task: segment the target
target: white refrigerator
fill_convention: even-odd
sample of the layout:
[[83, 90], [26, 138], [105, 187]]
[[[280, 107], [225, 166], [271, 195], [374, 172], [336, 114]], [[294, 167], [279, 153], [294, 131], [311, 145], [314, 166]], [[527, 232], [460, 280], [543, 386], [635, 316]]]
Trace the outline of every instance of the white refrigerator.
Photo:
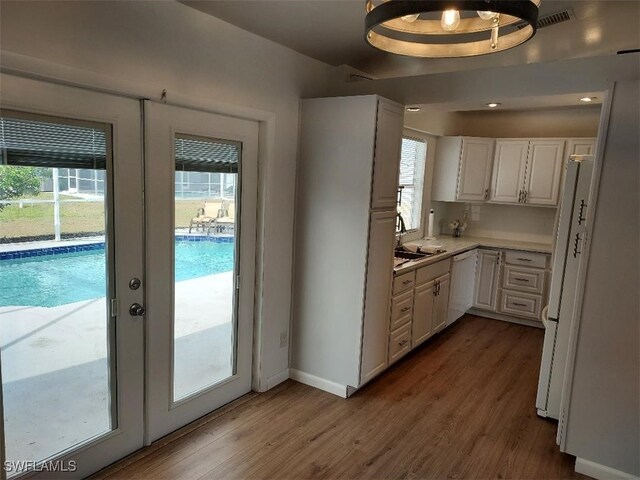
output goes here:
[[559, 420], [563, 385], [567, 360], [570, 333], [573, 322], [577, 291], [578, 273], [581, 267], [583, 246], [587, 232], [586, 219], [590, 201], [589, 197], [594, 161], [592, 155], [572, 155], [566, 167], [565, 181], [556, 226], [556, 231], [549, 298], [549, 303], [543, 311], [542, 318], [545, 328], [545, 333], [536, 404], [538, 415]]

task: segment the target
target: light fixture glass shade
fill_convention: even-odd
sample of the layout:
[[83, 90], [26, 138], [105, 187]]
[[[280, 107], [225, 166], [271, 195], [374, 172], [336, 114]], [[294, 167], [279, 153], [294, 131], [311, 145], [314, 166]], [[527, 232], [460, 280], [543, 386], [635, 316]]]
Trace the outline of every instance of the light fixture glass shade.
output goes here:
[[401, 17], [402, 20], [406, 22], [411, 23], [415, 22], [419, 17], [419, 14], [414, 14], [412, 15], [406, 15]]
[[456, 30], [460, 24], [460, 15], [459, 11], [451, 9], [452, 10], [447, 10], [443, 11], [441, 19], [441, 24], [443, 29], [450, 32]]
[[485, 20], [490, 20], [494, 18], [498, 15], [496, 12], [488, 11], [477, 11], [478, 16], [482, 19]]

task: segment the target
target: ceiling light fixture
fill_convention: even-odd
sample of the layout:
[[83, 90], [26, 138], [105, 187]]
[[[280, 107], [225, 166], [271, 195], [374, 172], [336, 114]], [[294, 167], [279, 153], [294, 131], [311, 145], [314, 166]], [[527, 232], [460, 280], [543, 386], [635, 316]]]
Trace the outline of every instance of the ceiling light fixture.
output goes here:
[[501, 105], [500, 103], [492, 102], [493, 103], [489, 103], [486, 105], [490, 108], [495, 108]]
[[588, 103], [591, 102], [597, 98], [595, 97], [584, 97], [579, 100], [582, 102]]
[[406, 110], [408, 112], [418, 112], [422, 109], [418, 107], [407, 107]]
[[520, 45], [532, 38], [536, 32], [539, 0], [366, 0], [365, 39], [371, 45], [381, 50], [400, 55], [429, 58], [445, 58], [474, 56], [503, 51]]

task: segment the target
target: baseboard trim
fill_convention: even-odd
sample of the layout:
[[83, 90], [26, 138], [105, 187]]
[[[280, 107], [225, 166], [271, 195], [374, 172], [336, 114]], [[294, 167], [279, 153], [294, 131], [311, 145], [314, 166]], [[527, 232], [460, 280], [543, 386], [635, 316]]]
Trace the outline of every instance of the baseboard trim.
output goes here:
[[514, 317], [494, 312], [484, 311], [473, 308], [469, 310], [468, 309], [467, 313], [473, 315], [507, 322], [512, 323], [544, 329], [544, 326], [541, 321], [531, 320], [522, 318]]
[[347, 386], [342, 385], [314, 375], [298, 370], [290, 368], [289, 371], [289, 378], [299, 382], [327, 392], [339, 396], [343, 398], [347, 398]]
[[266, 384], [266, 390], [268, 390], [287, 380], [290, 376], [289, 369], [286, 369], [268, 378]]
[[591, 461], [586, 459], [577, 457], [575, 464], [575, 472], [600, 480], [640, 480], [640, 477], [617, 470]]

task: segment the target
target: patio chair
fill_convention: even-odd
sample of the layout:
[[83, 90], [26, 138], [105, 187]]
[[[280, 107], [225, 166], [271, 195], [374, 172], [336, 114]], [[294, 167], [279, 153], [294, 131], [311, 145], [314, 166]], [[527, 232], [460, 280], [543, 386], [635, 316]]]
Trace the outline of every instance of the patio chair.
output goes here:
[[189, 233], [191, 233], [194, 226], [195, 226], [197, 232], [201, 226], [203, 233], [207, 228], [207, 233], [210, 231], [216, 220], [222, 213], [221, 209], [223, 205], [224, 201], [220, 200], [215, 200], [211, 201], [205, 201], [203, 206], [197, 210], [197, 216], [190, 220]]
[[212, 228], [216, 231], [221, 233], [225, 231], [233, 228], [235, 224], [235, 204], [231, 202], [225, 201], [221, 208], [221, 216], [215, 219], [215, 224], [208, 226], [208, 234]]

